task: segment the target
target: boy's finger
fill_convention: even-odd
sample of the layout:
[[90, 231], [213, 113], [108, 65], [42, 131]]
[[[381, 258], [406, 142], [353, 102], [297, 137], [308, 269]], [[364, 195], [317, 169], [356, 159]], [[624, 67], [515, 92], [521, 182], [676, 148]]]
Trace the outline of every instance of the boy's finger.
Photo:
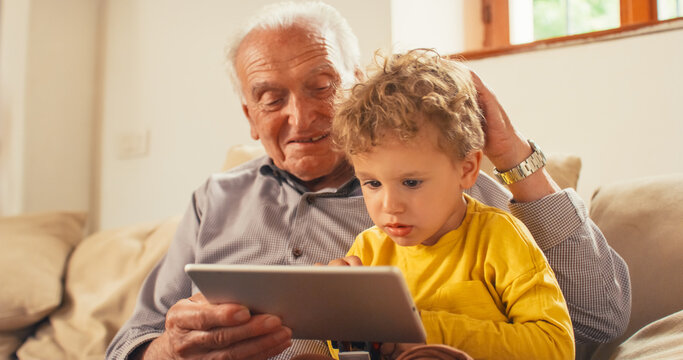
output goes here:
[[344, 257], [343, 260], [346, 261], [347, 264], [351, 266], [363, 266], [362, 262], [359, 257], [355, 256], [346, 256], [348, 257]]

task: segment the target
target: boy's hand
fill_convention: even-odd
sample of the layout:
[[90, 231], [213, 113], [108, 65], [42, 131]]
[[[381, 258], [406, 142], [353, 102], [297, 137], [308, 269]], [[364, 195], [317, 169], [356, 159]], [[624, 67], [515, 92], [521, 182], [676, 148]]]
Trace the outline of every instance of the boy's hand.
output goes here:
[[345, 256], [347, 257], [331, 260], [328, 264], [328, 265], [333, 266], [363, 266], [363, 265], [359, 257], [355, 256]]

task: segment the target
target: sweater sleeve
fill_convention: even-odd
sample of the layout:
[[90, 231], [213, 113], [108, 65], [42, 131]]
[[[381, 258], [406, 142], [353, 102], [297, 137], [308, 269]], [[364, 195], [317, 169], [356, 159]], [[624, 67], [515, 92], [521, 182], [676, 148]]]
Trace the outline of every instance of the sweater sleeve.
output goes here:
[[458, 314], [445, 311], [421, 311], [422, 320], [427, 334], [427, 343], [443, 343], [464, 350], [474, 358], [491, 359], [574, 359], [574, 343], [571, 324], [562, 295], [547, 265], [541, 272], [532, 271], [515, 278], [503, 292], [503, 302], [506, 306], [506, 315], [510, 321], [500, 321], [484, 320], [463, 314]]
[[472, 196], [486, 204], [510, 211], [524, 223], [545, 255], [556, 276], [567, 303], [573, 324], [576, 342], [581, 343], [607, 342], [621, 335], [626, 329], [630, 317], [631, 299], [630, 279], [626, 263], [615, 250], [611, 248], [601, 231], [589, 217], [585, 204], [574, 190], [566, 189], [533, 202], [521, 203], [512, 200], [510, 193], [492, 179], [481, 173], [475, 186], [468, 191]]

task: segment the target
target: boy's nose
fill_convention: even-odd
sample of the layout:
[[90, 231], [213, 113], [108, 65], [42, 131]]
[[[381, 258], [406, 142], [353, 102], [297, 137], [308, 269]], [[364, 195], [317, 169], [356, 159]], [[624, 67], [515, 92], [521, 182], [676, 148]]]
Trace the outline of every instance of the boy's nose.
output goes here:
[[384, 211], [390, 214], [395, 214], [403, 212], [405, 209], [405, 207], [401, 200], [399, 195], [390, 191], [386, 191], [383, 198], [383, 207]]

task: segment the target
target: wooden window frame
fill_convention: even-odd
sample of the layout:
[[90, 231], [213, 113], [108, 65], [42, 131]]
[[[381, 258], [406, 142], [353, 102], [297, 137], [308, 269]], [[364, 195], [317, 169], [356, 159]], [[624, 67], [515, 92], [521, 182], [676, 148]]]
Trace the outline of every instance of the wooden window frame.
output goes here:
[[657, 0], [620, 0], [620, 16], [621, 22], [620, 27], [606, 30], [551, 38], [515, 45], [510, 45], [509, 20], [509, 7], [508, 0], [482, 0], [483, 45], [482, 49], [462, 52], [454, 56], [471, 60], [543, 48], [550, 44], [569, 43], [583, 39], [598, 38], [635, 30], [655, 24], [681, 20], [680, 18], [658, 21]]

